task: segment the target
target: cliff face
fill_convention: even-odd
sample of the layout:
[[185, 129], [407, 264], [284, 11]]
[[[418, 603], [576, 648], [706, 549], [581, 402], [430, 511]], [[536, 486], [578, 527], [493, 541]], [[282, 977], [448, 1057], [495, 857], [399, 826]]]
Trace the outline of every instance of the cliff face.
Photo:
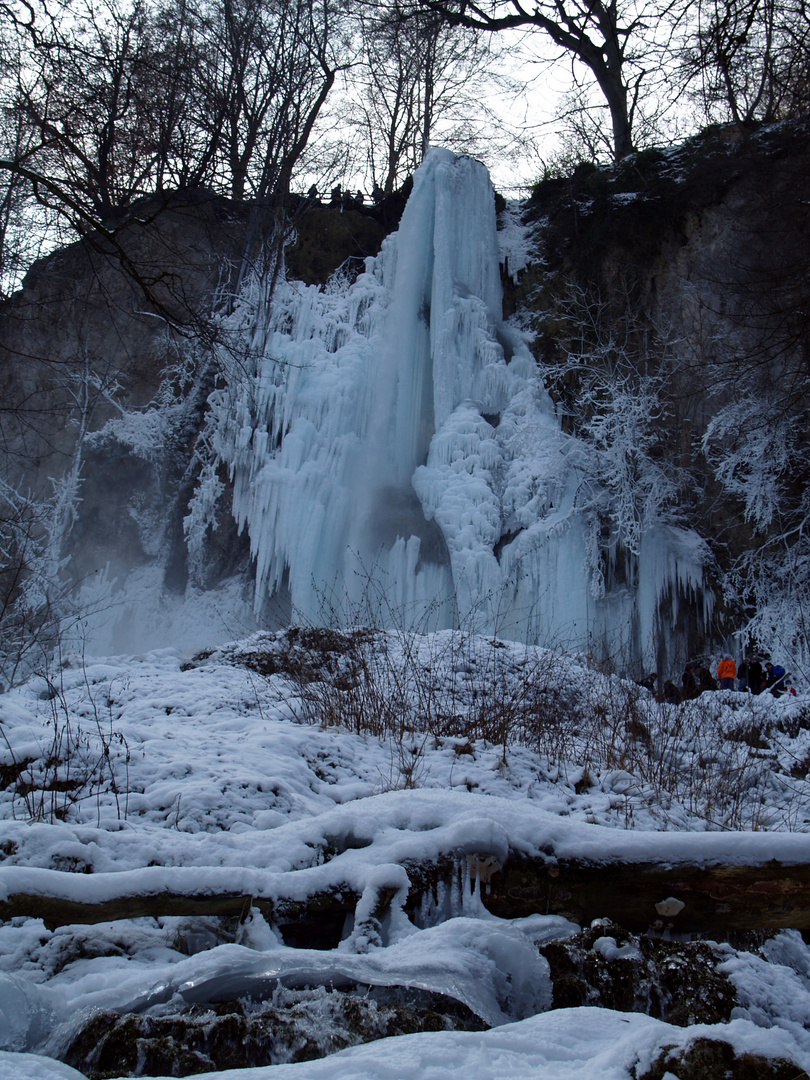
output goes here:
[[[167, 585], [176, 583], [177, 539], [182, 537], [181, 493], [204, 395], [206, 372], [191, 373], [185, 356], [187, 336], [210, 321], [214, 289], [228, 286], [228, 268], [235, 265], [244, 240], [246, 213], [202, 192], [194, 198], [173, 197], [164, 206], [142, 204], [116, 233], [114, 243], [90, 235], [34, 265], [19, 292], [0, 311], [0, 391], [7, 406], [1, 418], [6, 460], [5, 479], [34, 499], [37, 539], [48, 531], [51, 562], [58, 553], [66, 561], [61, 574], [80, 587], [104, 578], [112, 581], [135, 568], [159, 561], [166, 569]], [[126, 440], [126, 419], [152, 409], [159, 402], [174, 407], [155, 417], [150, 440]], [[118, 438], [102, 434], [105, 425], [116, 420], [125, 423]], [[3, 582], [5, 598], [16, 601], [13, 584]]]
[[[138, 567], [170, 592], [182, 593], [188, 579], [183, 524], [195, 478], [194, 449], [208, 397], [216, 378], [216, 348], [229, 346], [218, 338], [219, 315], [227, 310], [239, 279], [273, 233], [253, 207], [237, 205], [203, 191], [138, 205], [110, 241], [91, 235], [39, 261], [30, 270], [21, 289], [0, 310], [0, 390], [5, 404], [0, 415], [5, 461], [3, 480], [40, 503], [54, 499], [54, 481], [76, 478], [61, 549], [71, 581], [81, 586], [100, 576], [119, 582]], [[302, 203], [292, 207], [293, 226], [287, 237], [287, 259], [299, 277], [322, 283], [341, 263], [375, 254], [398, 209], [392, 205], [367, 213]], [[211, 538], [205, 577], [210, 586], [250, 564], [246, 550], [229, 516]]]
[[[637, 391], [644, 380], [656, 382], [655, 454], [670, 464], [678, 491], [677, 513], [710, 541], [715, 575], [734, 604], [719, 611], [716, 639], [741, 629], [747, 617], [778, 588], [779, 565], [768, 563], [771, 583], [755, 576], [755, 562], [766, 565], [774, 537], [797, 532], [807, 480], [806, 431], [810, 285], [810, 123], [805, 121], [742, 132], [734, 128], [711, 129], [675, 150], [641, 152], [611, 170], [582, 165], [572, 177], [541, 182], [528, 205], [537, 232], [539, 259], [508, 299], [535, 333], [534, 352], [547, 369], [550, 385], [571, 430], [581, 430], [593, 415], [581, 407], [583, 392], [618, 378]], [[802, 599], [788, 590], [786, 604], [797, 606]], [[773, 625], [784, 616], [771, 610]]]
[[[807, 125], [793, 124], [742, 135], [730, 130], [712, 131], [676, 150], [636, 154], [613, 170], [582, 166], [572, 177], [540, 183], [525, 209], [538, 247], [534, 264], [505, 289], [505, 308], [534, 333], [533, 349], [568, 429], [581, 434], [599, 408], [593, 377], [633, 380], [628, 371], [659, 380], [653, 457], [679, 470], [676, 515], [711, 541], [720, 575], [753, 539], [754, 525], [740, 486], [722, 486], [711, 440], [717, 415], [740, 393], [778, 405], [771, 387], [792, 387], [785, 406], [797, 423], [803, 413], [810, 296], [810, 142]], [[198, 435], [216, 377], [216, 349], [228, 348], [211, 316], [229, 306], [246, 249], [258, 254], [263, 227], [246, 208], [199, 196], [175, 199], [144, 225], [133, 219], [116, 234], [116, 248], [91, 236], [39, 262], [0, 313], [0, 389], [3, 395], [2, 428], [8, 481], [47, 498], [53, 479], [72, 473], [80, 479], [63, 542], [75, 583], [105, 573], [111, 580], [139, 567], [171, 592], [182, 593], [189, 579], [182, 524], [198, 474]], [[291, 276], [319, 284], [341, 263], [353, 274], [396, 225], [399, 206], [380, 213], [301, 203], [286, 260]], [[249, 574], [249, 553], [229, 514], [220, 512], [209, 533], [198, 581], [211, 589], [236, 572]], [[789, 498], [797, 499], [805, 479], [795, 462]], [[683, 634], [694, 637], [695, 625], [684, 615]], [[136, 278], [122, 269], [122, 261], [137, 268]], [[733, 627], [718, 624], [719, 637]]]

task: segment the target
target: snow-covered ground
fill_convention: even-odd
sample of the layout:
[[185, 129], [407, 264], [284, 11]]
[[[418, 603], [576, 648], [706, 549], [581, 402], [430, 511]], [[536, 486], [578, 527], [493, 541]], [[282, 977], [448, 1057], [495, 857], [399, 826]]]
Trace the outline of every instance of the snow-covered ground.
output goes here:
[[754, 953], [721, 945], [722, 967], [738, 993], [730, 1022], [681, 1028], [642, 1015], [592, 1008], [553, 1009], [549, 965], [536, 946], [579, 929], [558, 915], [505, 920], [489, 914], [482, 899], [482, 876], [464, 879], [410, 917], [404, 910], [411, 866], [486, 856], [502, 866], [511, 853], [650, 861], [808, 862], [810, 813], [808, 701], [716, 692], [682, 707], [657, 704], [644, 690], [549, 652], [448, 632], [424, 636], [396, 633], [258, 635], [196, 660], [169, 650], [141, 656], [75, 661], [0, 696], [0, 903], [21, 894], [96, 903], [137, 894], [237, 894], [292, 903], [342, 888], [358, 898], [339, 945], [325, 949], [290, 947], [256, 905], [230, 939], [218, 934], [214, 922], [173, 916], [47, 928], [43, 920], [18, 914], [0, 925], [0, 1077], [9, 1080], [81, 1076], [55, 1059], [97, 1012], [154, 1014], [228, 998], [263, 999], [277, 986], [404, 987], [460, 1001], [490, 1030], [409, 1034], [343, 1050], [322, 1060], [210, 1074], [252, 1080], [291, 1077], [616, 1077], [640, 1076], [665, 1046], [682, 1047], [700, 1037], [721, 1038], [743, 1051], [785, 1058], [810, 1070], [810, 952], [796, 931], [783, 931]]

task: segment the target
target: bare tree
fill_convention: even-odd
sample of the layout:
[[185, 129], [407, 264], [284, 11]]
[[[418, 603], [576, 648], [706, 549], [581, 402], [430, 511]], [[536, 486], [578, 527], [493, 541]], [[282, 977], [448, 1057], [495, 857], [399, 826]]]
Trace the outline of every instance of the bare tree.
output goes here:
[[682, 69], [692, 88], [692, 93], [708, 120], [730, 120], [742, 127], [756, 121], [770, 121], [805, 112], [810, 104], [810, 10], [803, 0], [702, 0], [692, 12], [690, 30], [682, 56]]
[[[31, 183], [17, 172], [0, 170], [0, 299], [5, 299], [18, 288], [24, 274], [33, 261], [41, 254], [42, 229], [33, 219], [33, 204]], [[0, 81], [0, 107], [6, 116], [6, 123], [0, 126], [0, 158], [10, 161], [25, 161], [30, 133], [10, 106], [8, 79], [4, 84]]]
[[419, 165], [426, 149], [439, 131], [443, 145], [459, 151], [480, 152], [483, 132], [496, 141], [494, 125], [486, 123], [491, 114], [484, 103], [489, 92], [505, 87], [507, 80], [494, 73], [498, 58], [483, 34], [449, 22], [433, 12], [423, 8], [405, 13], [395, 7], [359, 11], [361, 58], [352, 71], [353, 91], [349, 120], [365, 141], [372, 182], [388, 195]]
[[332, 0], [279, 0], [269, 3], [258, 0], [217, 0], [200, 8], [204, 47], [200, 50], [196, 81], [195, 117], [207, 148], [213, 151], [215, 184], [236, 199], [285, 195], [295, 168], [311, 137], [313, 126], [344, 62], [340, 57], [339, 12]]
[[31, 158], [37, 169], [57, 181], [90, 216], [109, 222], [117, 211], [152, 187], [155, 144], [154, 107], [146, 91], [144, 62], [147, 43], [145, 32], [146, 16], [142, 0], [125, 9], [115, 0], [89, 0], [85, 12], [72, 8], [69, 26], [64, 15], [43, 47], [28, 51], [17, 74], [17, 109], [38, 139], [39, 145]]
[[193, 0], [164, 0], [151, 14], [149, 26], [150, 46], [146, 62], [149, 70], [146, 80], [150, 88], [150, 97], [155, 103], [157, 134], [156, 139], [155, 184], [158, 191], [173, 189], [187, 190], [214, 185], [214, 161], [219, 143], [219, 131], [211, 133], [210, 114], [211, 103], [203, 100], [199, 74], [207, 67], [209, 50], [203, 17]]
[[544, 0], [526, 7], [521, 0], [491, 0], [487, 4], [473, 0], [418, 0], [422, 5], [451, 23], [482, 31], [496, 32], [522, 28], [538, 28], [568, 57], [584, 66], [596, 82], [609, 112], [613, 156], [617, 161], [634, 150], [634, 126], [644, 84], [657, 75], [683, 13], [685, 4], [680, 0]]
[[[158, 7], [147, 0], [84, 0], [83, 7], [60, 8], [32, 34], [27, 23], [5, 21], [12, 46], [6, 47], [5, 126], [20, 126], [25, 138], [5, 137], [0, 169], [76, 234], [93, 231], [114, 247], [117, 227], [137, 199], [177, 188], [192, 189], [205, 186], [237, 199], [272, 200], [285, 195], [343, 61], [342, 12], [333, 0], [165, 0]], [[141, 217], [160, 210], [159, 199]]]

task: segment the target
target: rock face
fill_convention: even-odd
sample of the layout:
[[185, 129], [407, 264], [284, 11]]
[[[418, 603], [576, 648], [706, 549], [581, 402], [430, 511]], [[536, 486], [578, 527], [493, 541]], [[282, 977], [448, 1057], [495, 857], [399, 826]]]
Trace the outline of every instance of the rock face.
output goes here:
[[[582, 395], [582, 373], [572, 372], [569, 357], [582, 349], [582, 312], [594, 327], [587, 363], [612, 363], [603, 341], [631, 340], [633, 360], [651, 374], [666, 369], [666, 402], [660, 418], [657, 455], [691, 473], [679, 492], [681, 518], [711, 542], [720, 568], [746, 548], [752, 534], [743, 502], [724, 496], [699, 445], [713, 418], [734, 393], [734, 372], [760, 364], [764, 381], [794, 370], [807, 340], [807, 265], [810, 248], [810, 141], [807, 124], [797, 123], [742, 136], [733, 129], [711, 131], [674, 152], [643, 151], [610, 170], [583, 165], [570, 177], [540, 184], [526, 208], [536, 228], [540, 252], [534, 265], [505, 287], [505, 307], [535, 332], [534, 355], [549, 368], [550, 390], [570, 428], [582, 423], [571, 407]], [[51, 496], [53, 479], [71, 474], [77, 481], [61, 554], [75, 584], [106, 578], [109, 596], [133, 569], [170, 596], [184, 594], [190, 577], [182, 523], [199, 476], [198, 436], [217, 377], [217, 351], [230, 347], [213, 315], [227, 309], [248, 255], [257, 258], [271, 231], [253, 210], [199, 191], [136, 208], [110, 243], [90, 235], [34, 264], [21, 290], [0, 309], [0, 424], [10, 483], [44, 499]], [[291, 276], [321, 284], [337, 266], [351, 276], [397, 224], [402, 199], [387, 208], [327, 206], [302, 200], [295, 207], [285, 260]], [[250, 551], [229, 513], [218, 513], [193, 579], [205, 591], [250, 573]], [[694, 653], [699, 632], [685, 608], [679, 617], [685, 652]], [[220, 474], [221, 506], [229, 504], [228, 477]], [[126, 648], [126, 636], [105, 643]]]
[[736, 992], [728, 979], [717, 972], [718, 955], [712, 943], [700, 941], [676, 942], [645, 935], [631, 935], [609, 920], [598, 920], [595, 924], [573, 937], [541, 946], [540, 950], [549, 962], [553, 988], [553, 1008], [562, 1008], [592, 1005], [630, 1012], [640, 1012], [679, 1026], [728, 1021], [736, 1001]]
[[639, 1080], [664, 1080], [675, 1075], [681, 1080], [704, 1080], [708, 1077], [723, 1077], [729, 1080], [806, 1080], [807, 1074], [793, 1063], [782, 1059], [772, 1059], [749, 1053], [736, 1054], [732, 1046], [720, 1040], [697, 1038], [687, 1049], [664, 1051], [648, 1070], [639, 1076]]
[[[185, 1075], [315, 1060], [351, 1046], [390, 1036], [420, 1032], [485, 1030], [487, 1025], [466, 1006], [450, 996], [411, 987], [355, 985], [329, 986], [287, 986], [280, 980], [259, 998], [246, 997], [188, 1005], [176, 998], [140, 1013], [93, 1012], [71, 1035], [68, 1042], [50, 1050], [93, 1080], [109, 1076]], [[589, 1006], [648, 1015], [685, 1028], [695, 1025], [721, 1025], [729, 1021], [738, 997], [732, 982], [716, 969], [731, 951], [709, 941], [671, 941], [645, 935], [631, 935], [610, 920], [600, 920], [573, 937], [547, 942], [538, 948], [548, 962], [553, 989], [552, 1010]], [[721, 1040], [697, 1037], [684, 1049], [666, 1048], [639, 1080], [661, 1080], [673, 1074], [691, 1080], [723, 1076], [743, 1080], [795, 1080], [806, 1075], [789, 1062], [736, 1053], [731, 1045]], [[746, 945], [754, 947], [754, 935], [748, 935]]]
[[539, 183], [529, 203], [527, 216], [539, 225], [540, 259], [509, 292], [509, 301], [535, 331], [534, 352], [543, 363], [561, 366], [550, 387], [566, 413], [570, 413], [583, 382], [563, 361], [579, 353], [594, 365], [615, 365], [622, 352], [645, 374], [660, 375], [666, 383], [660, 453], [693, 474], [679, 506], [710, 544], [722, 569], [751, 544], [751, 513], [738, 491], [732, 497], [718, 485], [703, 439], [720, 408], [744, 393], [761, 402], [764, 418], [772, 387], [790, 382], [794, 396], [784, 407], [803, 415], [803, 359], [810, 331], [807, 313], [810, 255], [810, 124], [806, 119], [743, 133], [733, 125], [710, 129], [676, 149], [640, 151], [611, 170], [582, 164], [571, 177]]
[[[75, 479], [61, 551], [71, 582], [85, 588], [105, 579], [108, 598], [132, 572], [148, 581], [153, 594], [181, 595], [188, 577], [183, 521], [196, 477], [195, 445], [208, 397], [216, 382], [216, 349], [229, 347], [219, 336], [218, 321], [247, 266], [273, 238], [272, 217], [202, 190], [137, 204], [110, 241], [90, 235], [38, 261], [28, 272], [21, 289], [0, 308], [0, 391], [7, 406], [0, 411], [0, 428], [5, 454], [4, 481], [38, 501], [52, 500], [55, 480]], [[364, 210], [299, 202], [292, 204], [286, 242], [287, 260], [301, 279], [320, 284], [343, 262], [351, 273], [367, 254], [375, 254], [385, 234], [396, 225], [398, 203]], [[211, 537], [200, 579], [209, 587], [250, 567], [247, 546], [228, 515]], [[106, 640], [105, 648], [131, 647], [125, 632]]]
[[[8, 480], [44, 500], [52, 494], [52, 479], [75, 473], [81, 484], [70, 535], [64, 550], [74, 582], [84, 582], [97, 573], [140, 566], [159, 557], [170, 567], [182, 513], [178, 502], [207, 378], [205, 371], [189, 376], [183, 359], [184, 335], [192, 327], [203, 327], [212, 313], [214, 289], [228, 287], [219, 267], [236, 265], [247, 225], [246, 211], [202, 191], [192, 198], [175, 197], [162, 207], [141, 206], [140, 217], [153, 221], [145, 225], [134, 219], [120, 228], [114, 245], [89, 236], [33, 265], [21, 289], [0, 311], [3, 329], [0, 347], [0, 375], [3, 399], [16, 405], [2, 415], [2, 430], [9, 468]], [[126, 437], [112, 438], [99, 434], [108, 421], [151, 408], [161, 393], [177, 401], [168, 423], [155, 424], [151, 444], [128, 445]], [[137, 277], [125, 271], [127, 264], [137, 267]]]

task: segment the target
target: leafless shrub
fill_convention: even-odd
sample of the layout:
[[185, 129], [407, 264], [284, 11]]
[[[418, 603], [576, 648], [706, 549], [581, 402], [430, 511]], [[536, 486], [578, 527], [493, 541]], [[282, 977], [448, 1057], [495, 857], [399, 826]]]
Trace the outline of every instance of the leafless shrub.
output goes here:
[[100, 822], [102, 796], [112, 795], [119, 821], [127, 818], [128, 808], [130, 750], [124, 735], [113, 727], [111, 706], [105, 717], [92, 693], [84, 669], [87, 694], [85, 716], [80, 719], [68, 702], [64, 687], [57, 676], [41, 675], [42, 687], [40, 698], [45, 704], [44, 728], [47, 736], [39, 743], [39, 752], [32, 755], [29, 749], [19, 758], [8, 732], [0, 723], [0, 745], [5, 747], [4, 762], [0, 768], [0, 785], [10, 793], [12, 814], [33, 821], [53, 822], [66, 820], [80, 804], [95, 800], [97, 818]]
[[750, 696], [708, 692], [680, 705], [663, 704], [638, 685], [613, 678], [600, 688], [583, 745], [584, 764], [593, 773], [601, 769], [625, 771], [633, 779], [635, 796], [664, 819], [675, 805], [717, 829], [808, 828], [800, 809], [810, 807], [810, 788], [804, 790], [794, 783], [788, 791], [789, 777], [780, 773], [768, 719]]
[[791, 757], [787, 742], [802, 733], [807, 721], [801, 706], [776, 713], [749, 695], [709, 692], [681, 704], [660, 703], [650, 691], [631, 681], [580, 666], [558, 653], [460, 631], [421, 634], [413, 631], [358, 629], [343, 631], [293, 628], [268, 636], [268, 645], [247, 653], [243, 661], [262, 674], [283, 674], [288, 682], [287, 701], [291, 713], [302, 723], [338, 728], [387, 741], [391, 750], [390, 773], [381, 779], [385, 788], [418, 786], [426, 767], [425, 750], [447, 739], [464, 747], [482, 741], [499, 748], [504, 764], [514, 746], [530, 747], [547, 763], [550, 775], [578, 774], [577, 792], [601, 784], [625, 800], [627, 826], [641, 805], [658, 821], [682, 824], [684, 813], [717, 829], [810, 828], [810, 790], [798, 749], [793, 767], [780, 765], [776, 753]]
[[329, 632], [327, 655], [319, 653], [317, 672], [312, 661], [293, 657], [286, 642], [309, 640], [313, 632], [294, 629], [283, 632], [282, 660], [262, 660], [259, 668], [285, 674], [293, 688], [287, 702], [295, 718], [304, 723], [341, 727], [355, 733], [390, 740], [392, 747], [392, 774], [385, 786], [416, 786], [427, 740], [461, 739], [467, 742], [483, 741], [499, 747], [505, 762], [511, 745], [531, 746], [559, 765], [571, 744], [573, 730], [560, 686], [564, 679], [561, 659], [553, 654], [455, 630], [427, 635], [402, 630]]

